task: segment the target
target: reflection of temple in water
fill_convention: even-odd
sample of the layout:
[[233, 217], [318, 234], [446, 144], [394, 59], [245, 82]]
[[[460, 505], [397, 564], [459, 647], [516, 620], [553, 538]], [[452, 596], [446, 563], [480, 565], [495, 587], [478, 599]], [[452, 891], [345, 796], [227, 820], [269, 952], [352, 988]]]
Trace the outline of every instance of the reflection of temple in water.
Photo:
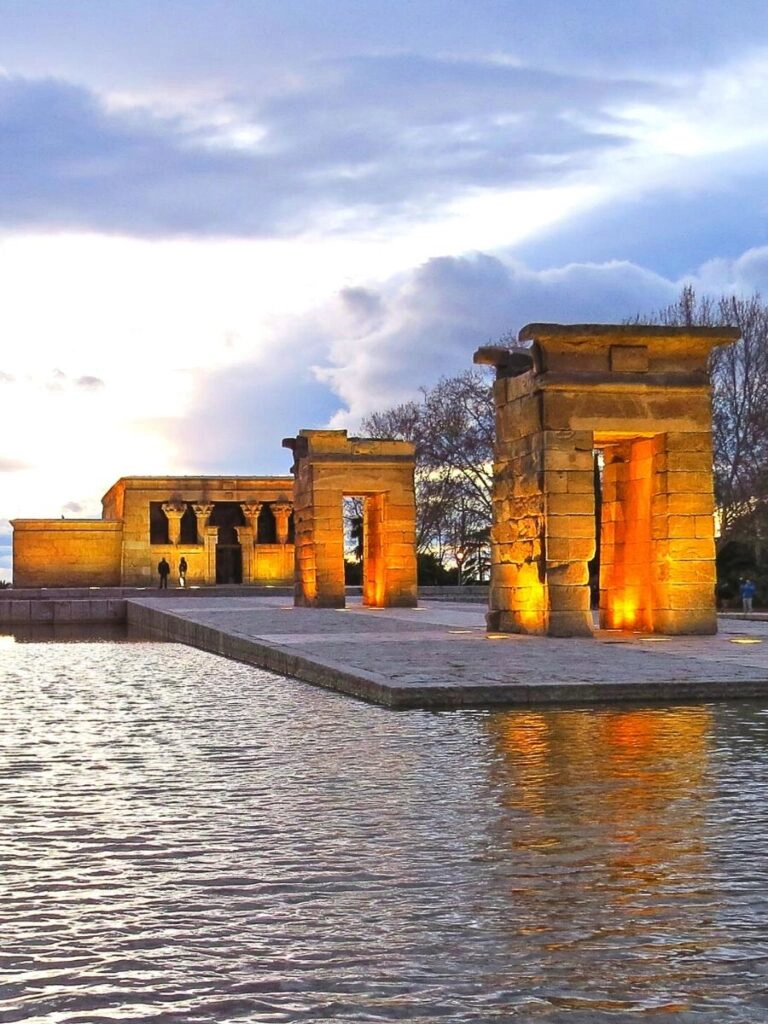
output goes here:
[[652, 814], [658, 822], [675, 806], [674, 827], [680, 825], [679, 808], [687, 793], [698, 792], [705, 776], [712, 711], [702, 705], [681, 708], [590, 711], [558, 710], [500, 712], [488, 718], [488, 727], [500, 756], [495, 767], [496, 780], [504, 785], [505, 804], [528, 812], [532, 819], [562, 816], [602, 824], [609, 839], [613, 826], [625, 840], [634, 820]]
[[[510, 901], [518, 930], [533, 934], [550, 949], [582, 942], [614, 943], [643, 961], [642, 973], [660, 971], [671, 956], [698, 954], [720, 941], [712, 922], [701, 915], [702, 904], [708, 902], [711, 871], [707, 841], [707, 775], [712, 723], [712, 713], [705, 705], [662, 709], [523, 711], [496, 712], [484, 720], [496, 754], [489, 775], [503, 808], [488, 846], [501, 865], [514, 847], [516, 871], [508, 880]], [[658, 947], [648, 962], [643, 947], [649, 928]], [[543, 898], [551, 911], [544, 922], [539, 914]]]

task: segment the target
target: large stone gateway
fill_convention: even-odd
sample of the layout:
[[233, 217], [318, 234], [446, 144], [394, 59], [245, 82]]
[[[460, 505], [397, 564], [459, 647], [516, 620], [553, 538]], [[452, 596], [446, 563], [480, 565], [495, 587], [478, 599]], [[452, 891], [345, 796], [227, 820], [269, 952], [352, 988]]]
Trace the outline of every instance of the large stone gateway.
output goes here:
[[343, 499], [356, 496], [363, 499], [363, 603], [375, 607], [413, 607], [417, 604], [416, 546], [414, 481], [415, 447], [406, 441], [348, 438], [345, 430], [301, 430], [296, 438], [285, 439], [282, 444], [294, 453], [295, 603], [300, 606], [345, 607]]
[[716, 633], [714, 518], [709, 357], [713, 347], [737, 340], [737, 329], [650, 326], [530, 324], [521, 330], [518, 340], [531, 343], [529, 349], [480, 348], [474, 361], [496, 366], [496, 426], [489, 629], [560, 636], [592, 635], [589, 566], [599, 549], [600, 624], [603, 628], [632, 629], [671, 634]]

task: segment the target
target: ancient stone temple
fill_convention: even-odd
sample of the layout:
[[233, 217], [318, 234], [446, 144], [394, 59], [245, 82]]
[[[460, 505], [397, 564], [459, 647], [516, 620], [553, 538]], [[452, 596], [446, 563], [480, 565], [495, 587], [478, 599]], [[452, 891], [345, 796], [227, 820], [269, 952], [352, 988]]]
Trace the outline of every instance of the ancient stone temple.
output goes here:
[[343, 498], [356, 496], [363, 500], [363, 603], [373, 607], [416, 606], [417, 600], [416, 547], [414, 480], [414, 446], [406, 441], [348, 438], [344, 430], [301, 430], [296, 438], [285, 439], [282, 444], [293, 451], [296, 562], [295, 603], [300, 606], [345, 607]]
[[182, 557], [188, 562], [188, 585], [247, 583], [268, 585], [292, 583], [294, 568], [292, 478], [288, 477], [128, 477], [119, 479], [102, 498], [103, 519], [13, 520], [14, 587], [109, 586], [143, 586], [155, 584], [157, 564], [164, 556], [171, 566], [172, 578], [178, 576], [178, 565]]
[[714, 514], [709, 356], [713, 347], [737, 340], [736, 329], [638, 326], [530, 324], [518, 336], [531, 347], [510, 350], [492, 347], [478, 349], [474, 361], [496, 366], [496, 426], [489, 629], [560, 636], [592, 635], [590, 568], [598, 556], [600, 626], [674, 634], [716, 633]]

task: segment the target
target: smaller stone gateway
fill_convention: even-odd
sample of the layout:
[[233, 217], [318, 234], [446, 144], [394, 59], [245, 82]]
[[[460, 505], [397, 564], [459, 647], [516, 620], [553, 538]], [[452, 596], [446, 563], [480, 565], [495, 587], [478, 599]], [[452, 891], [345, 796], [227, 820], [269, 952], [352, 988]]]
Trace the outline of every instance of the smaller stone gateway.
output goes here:
[[415, 607], [417, 603], [416, 524], [414, 483], [415, 445], [404, 441], [348, 438], [345, 430], [301, 430], [297, 437], [284, 439], [282, 444], [294, 453], [295, 599], [296, 606], [345, 607], [343, 498], [358, 497], [363, 498], [363, 604], [374, 607]]
[[714, 514], [709, 357], [713, 347], [738, 340], [737, 329], [653, 326], [528, 324], [518, 336], [529, 348], [484, 347], [475, 352], [475, 362], [496, 366], [494, 391], [496, 411], [491, 583], [488, 625], [494, 631], [589, 637], [593, 632], [588, 563], [599, 553], [600, 627], [672, 634], [716, 633]]

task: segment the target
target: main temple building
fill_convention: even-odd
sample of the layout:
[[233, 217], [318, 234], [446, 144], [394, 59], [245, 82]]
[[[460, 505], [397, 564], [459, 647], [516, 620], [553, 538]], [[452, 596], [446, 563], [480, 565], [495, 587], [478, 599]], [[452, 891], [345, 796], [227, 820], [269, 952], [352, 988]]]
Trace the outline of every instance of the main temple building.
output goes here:
[[187, 561], [189, 585], [233, 584], [293, 584], [294, 572], [292, 477], [150, 477], [122, 477], [104, 494], [102, 519], [18, 519], [14, 521], [14, 587], [109, 586], [148, 586], [156, 580], [157, 563], [165, 556], [175, 576], [182, 556]]

